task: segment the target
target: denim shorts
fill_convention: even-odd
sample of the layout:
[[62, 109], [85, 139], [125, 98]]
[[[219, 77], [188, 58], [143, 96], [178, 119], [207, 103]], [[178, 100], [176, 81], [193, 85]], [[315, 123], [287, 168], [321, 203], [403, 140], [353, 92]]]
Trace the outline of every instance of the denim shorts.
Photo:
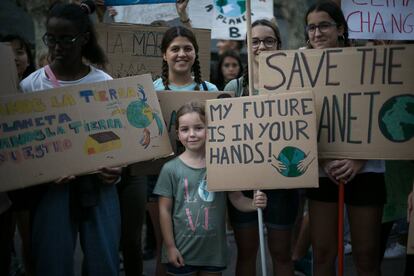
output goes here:
[[223, 272], [226, 268], [226, 267], [206, 266], [199, 266], [185, 265], [184, 267], [180, 267], [178, 268], [168, 263], [167, 265], [166, 263], [167, 270], [167, 274], [170, 275], [181, 275], [179, 276], [191, 275], [197, 272], [219, 273]]
[[[267, 206], [263, 211], [263, 220], [267, 227], [276, 230], [288, 230], [292, 228], [298, 214], [299, 202], [299, 194], [298, 189], [279, 189], [277, 190], [266, 190], [262, 191], [267, 194]], [[255, 227], [258, 222], [258, 217], [257, 212], [242, 212], [237, 210], [229, 201], [228, 204], [228, 209], [229, 217], [232, 227], [237, 229]], [[243, 194], [247, 197], [252, 198], [253, 192], [251, 191], [243, 191]]]

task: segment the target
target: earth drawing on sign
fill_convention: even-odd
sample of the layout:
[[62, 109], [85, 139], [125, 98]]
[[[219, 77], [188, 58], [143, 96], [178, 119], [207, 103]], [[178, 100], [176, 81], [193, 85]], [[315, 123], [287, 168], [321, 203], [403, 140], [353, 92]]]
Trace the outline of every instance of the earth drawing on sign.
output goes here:
[[288, 146], [283, 148], [280, 152], [278, 156], [272, 155], [276, 162], [271, 164], [280, 174], [286, 177], [298, 177], [304, 174], [307, 170], [310, 164], [314, 161], [315, 157], [310, 160], [310, 152], [306, 155], [301, 149], [292, 146]]
[[381, 108], [379, 112], [378, 123], [379, 121], [379, 127], [384, 137], [393, 142], [405, 142], [413, 138], [414, 134], [414, 95], [406, 94], [393, 97], [386, 101]]
[[245, 0], [215, 0], [215, 6], [216, 10], [225, 16], [230, 17], [236, 17], [240, 16], [244, 14], [246, 10], [246, 5]]
[[158, 129], [158, 135], [162, 135], [163, 131], [163, 124], [161, 119], [158, 115], [147, 102], [147, 98], [143, 87], [138, 86], [138, 92], [143, 97], [139, 99], [141, 100], [131, 102], [128, 106], [126, 111], [128, 122], [133, 126], [137, 128], [143, 128], [144, 135], [140, 141], [140, 144], [146, 148], [150, 145], [151, 139], [151, 134], [148, 128], [155, 119]]

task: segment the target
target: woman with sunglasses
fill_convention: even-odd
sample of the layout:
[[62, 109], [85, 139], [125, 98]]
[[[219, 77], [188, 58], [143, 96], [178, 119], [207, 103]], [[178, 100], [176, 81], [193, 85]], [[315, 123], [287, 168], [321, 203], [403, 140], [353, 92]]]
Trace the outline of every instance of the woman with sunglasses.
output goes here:
[[[298, 195], [297, 190], [265, 190], [268, 199], [267, 206], [263, 211], [263, 219], [267, 228], [267, 236], [268, 246], [271, 256], [274, 275], [293, 276], [293, 266], [291, 258], [291, 238], [292, 230], [298, 211]], [[247, 276], [256, 275], [256, 261], [259, 244], [259, 240], [257, 216], [257, 212], [243, 213], [234, 208], [232, 204], [228, 204], [229, 217], [233, 228], [237, 247], [237, 258], [236, 271], [235, 275], [242, 276]], [[258, 54], [264, 51], [273, 51], [281, 48], [281, 38], [279, 30], [275, 24], [267, 20], [264, 19], [255, 21], [252, 25], [252, 41], [254, 61], [253, 62], [254, 69], [253, 84], [254, 90], [252, 94], [258, 94], [257, 88], [259, 83], [258, 66]], [[241, 77], [233, 80], [228, 83], [224, 89], [226, 91], [234, 91], [237, 97], [248, 95], [248, 70], [245, 70], [245, 74]], [[252, 191], [242, 191], [245, 196], [252, 198]]]
[[[319, 160], [320, 168], [319, 188], [308, 189], [307, 194], [309, 202], [310, 228], [314, 262], [313, 273], [318, 276], [335, 275], [335, 262], [337, 257], [338, 189], [338, 181], [345, 181], [345, 197], [351, 230], [352, 250], [353, 258], [359, 275], [380, 275], [379, 260], [380, 231], [382, 211], [385, 201], [384, 162], [377, 160], [361, 160], [339, 159], [337, 160]], [[345, 47], [350, 46], [348, 38], [348, 26], [340, 7], [330, 1], [326, 1], [311, 6], [307, 12], [305, 18], [306, 30], [305, 34], [309, 48], [321, 49], [337, 47]]]
[[[47, 184], [45, 191], [36, 207], [33, 219], [32, 240], [32, 249], [34, 260], [35, 275], [62, 276], [74, 276], [74, 262], [73, 258], [78, 236], [84, 253], [83, 268], [83, 275], [116, 276], [119, 271], [119, 261], [120, 215], [118, 198], [115, 184], [120, 180], [121, 168], [102, 168], [99, 173], [77, 177], [71, 176], [63, 177], [54, 183]], [[35, 92], [41, 90], [78, 84], [90, 83], [112, 79], [108, 74], [84, 62], [103, 65], [106, 59], [103, 51], [98, 45], [93, 25], [89, 19], [88, 14], [94, 11], [95, 7], [93, 1], [84, 1], [80, 5], [55, 3], [49, 11], [46, 23], [46, 33], [43, 37], [51, 58], [50, 66], [46, 66], [37, 70], [22, 81], [20, 85], [24, 92]], [[70, 160], [64, 163], [70, 167], [70, 162], [76, 160]]]

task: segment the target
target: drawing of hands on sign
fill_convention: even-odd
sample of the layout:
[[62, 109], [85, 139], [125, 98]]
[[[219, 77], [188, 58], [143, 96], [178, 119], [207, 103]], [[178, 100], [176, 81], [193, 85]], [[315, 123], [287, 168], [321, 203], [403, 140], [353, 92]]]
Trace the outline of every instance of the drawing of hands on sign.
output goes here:
[[282, 170], [286, 170], [286, 165], [284, 164], [279, 160], [278, 160], [277, 156], [273, 155], [274, 159], [275, 159], [275, 163], [270, 164], [277, 170], [278, 170], [281, 174]]
[[311, 163], [315, 160], [315, 157], [311, 158], [309, 157], [310, 153], [309, 151], [306, 155], [306, 157], [300, 161], [298, 163], [297, 168], [298, 166], [298, 171], [302, 173], [306, 172], [306, 171]]

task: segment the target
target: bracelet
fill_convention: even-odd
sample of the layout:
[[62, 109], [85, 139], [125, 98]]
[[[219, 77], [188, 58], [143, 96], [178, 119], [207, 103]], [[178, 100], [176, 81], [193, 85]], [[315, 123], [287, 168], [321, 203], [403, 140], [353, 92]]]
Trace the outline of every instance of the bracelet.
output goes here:
[[187, 18], [187, 20], [181, 20], [181, 19], [179, 20], [183, 23], [188, 23], [190, 20], [190, 18]]

